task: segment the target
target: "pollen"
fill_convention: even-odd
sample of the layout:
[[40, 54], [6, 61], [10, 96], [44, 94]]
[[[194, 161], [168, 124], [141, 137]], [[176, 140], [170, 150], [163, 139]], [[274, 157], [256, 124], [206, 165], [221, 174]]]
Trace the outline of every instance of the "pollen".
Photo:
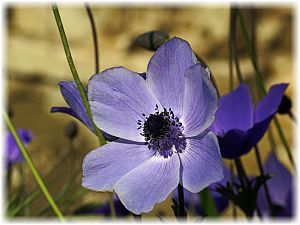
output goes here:
[[141, 129], [142, 131], [141, 135], [145, 137], [145, 140], [148, 145], [148, 148], [157, 152], [165, 157], [167, 157], [173, 154], [174, 150], [180, 152], [184, 149], [186, 145], [185, 143], [185, 139], [182, 133], [183, 129], [182, 124], [177, 117], [175, 117], [173, 112], [170, 107], [168, 111], [165, 107], [163, 111], [158, 111], [158, 107], [156, 104], [155, 112], [147, 116], [143, 113], [144, 121], [138, 120], [137, 125], [138, 123], [138, 129]]

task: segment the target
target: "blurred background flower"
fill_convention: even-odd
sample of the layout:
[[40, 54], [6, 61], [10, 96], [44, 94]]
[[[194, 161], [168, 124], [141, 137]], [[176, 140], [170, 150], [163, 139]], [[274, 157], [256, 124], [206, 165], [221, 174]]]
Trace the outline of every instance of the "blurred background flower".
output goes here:
[[[279, 217], [290, 217], [294, 215], [294, 209], [293, 196], [295, 196], [294, 191], [294, 185], [295, 185], [293, 180], [292, 175], [289, 171], [277, 158], [273, 153], [270, 153], [267, 158], [264, 167], [265, 172], [271, 175], [271, 179], [267, 183], [271, 199], [273, 204], [274, 216]], [[258, 204], [261, 210], [263, 216], [271, 216], [270, 208], [267, 202], [267, 197], [266, 199], [265, 191], [261, 188], [258, 194]]]
[[[11, 169], [11, 166], [16, 163], [20, 162], [24, 160], [22, 153], [17, 144], [11, 132], [7, 131], [6, 130], [4, 141], [5, 139], [5, 164], [7, 169]], [[30, 143], [33, 137], [33, 135], [31, 131], [24, 129], [18, 128], [17, 131], [18, 135], [19, 135], [21, 140], [24, 144], [26, 146]]]
[[218, 111], [217, 109], [215, 120], [212, 127], [214, 132], [218, 137], [222, 157], [232, 159], [240, 157], [246, 154], [258, 143], [265, 133], [270, 123], [278, 109], [288, 84], [281, 84], [273, 85], [265, 97], [259, 101], [255, 107], [252, 105], [252, 99], [249, 88], [246, 84], [240, 84], [237, 89], [221, 97], [218, 102]]

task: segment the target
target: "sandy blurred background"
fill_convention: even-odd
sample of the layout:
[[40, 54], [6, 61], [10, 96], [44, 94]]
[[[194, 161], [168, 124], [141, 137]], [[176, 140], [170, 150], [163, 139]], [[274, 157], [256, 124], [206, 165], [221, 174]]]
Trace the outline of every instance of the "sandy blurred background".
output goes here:
[[[73, 80], [68, 66], [50, 5], [13, 5], [6, 5], [5, 49], [4, 53], [5, 63], [5, 96], [8, 104], [13, 112], [13, 121], [16, 126], [32, 130], [34, 138], [28, 148], [38, 169], [50, 187], [50, 191], [55, 197], [62, 190], [64, 183], [68, 181], [70, 173], [70, 159], [68, 149], [69, 142], [65, 135], [65, 126], [71, 121], [77, 121], [69, 116], [62, 114], [51, 114], [49, 109], [53, 106], [66, 106], [57, 84], [61, 80]], [[178, 36], [188, 41], [196, 53], [206, 61], [215, 77], [219, 88], [222, 95], [228, 92], [229, 82], [228, 51], [229, 5], [211, 6], [192, 5], [188, 6], [145, 6], [133, 7], [125, 6], [91, 5], [96, 23], [100, 48], [100, 70], [121, 65], [138, 72], [144, 72], [150, 58], [153, 53], [144, 49], [132, 47], [133, 42], [139, 34], [152, 30], [163, 30], [171, 36]], [[274, 83], [285, 82], [290, 83], [287, 93], [295, 103], [295, 92], [296, 88], [293, 50], [295, 46], [293, 41], [295, 16], [293, 6], [285, 6], [276, 7], [270, 6], [256, 8], [257, 36], [259, 63], [265, 77], [267, 89]], [[83, 4], [75, 5], [58, 5], [75, 64], [80, 77], [85, 84], [94, 72], [94, 53], [90, 23]], [[78, 123], [79, 133], [75, 141], [74, 162], [73, 168], [80, 168], [84, 155], [91, 150], [97, 147], [97, 138], [84, 126]], [[239, 40], [242, 71], [246, 81], [254, 87], [254, 72], [243, 46], [243, 42]], [[75, 203], [65, 208], [65, 212], [71, 213], [75, 208], [84, 203], [107, 200], [107, 195], [89, 191], [84, 196], [77, 199]], [[290, 145], [294, 148], [293, 135], [294, 125], [287, 116], [278, 116]], [[247, 166], [246, 170], [250, 174], [257, 174], [258, 170], [253, 153], [241, 158]], [[171, 198], [166, 203], [157, 205], [154, 211], [148, 214], [154, 216], [158, 211], [163, 211], [165, 215], [173, 215], [170, 206]], [[38, 187], [29, 170], [26, 171], [26, 191], [30, 192]], [[30, 215], [37, 215], [36, 210], [47, 204], [42, 195], [38, 200], [33, 203]], [[259, 145], [264, 160], [271, 147], [265, 134], [264, 140]], [[288, 165], [288, 161], [280, 140], [276, 138], [278, 148], [279, 158]], [[13, 187], [17, 187], [19, 174], [14, 169], [13, 178]], [[80, 186], [81, 174], [73, 182]], [[231, 208], [223, 214], [231, 216]], [[277, 138], [277, 133], [274, 128], [273, 132]], [[54, 215], [49, 209], [49, 216]]]

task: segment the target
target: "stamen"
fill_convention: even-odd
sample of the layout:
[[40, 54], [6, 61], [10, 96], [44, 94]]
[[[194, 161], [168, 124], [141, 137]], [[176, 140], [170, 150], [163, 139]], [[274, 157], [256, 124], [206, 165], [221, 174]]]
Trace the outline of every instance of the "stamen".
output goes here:
[[175, 152], [182, 152], [186, 146], [186, 141], [184, 135], [182, 134], [183, 128], [182, 124], [179, 120], [179, 118], [175, 117], [173, 112], [171, 108], [167, 109], [165, 108], [160, 112], [156, 103], [155, 112], [147, 116], [147, 118], [145, 114], [142, 114], [145, 118], [142, 125], [142, 121], [138, 120], [139, 127], [137, 129], [143, 129], [143, 133], [139, 133], [144, 137], [149, 149], [154, 151], [164, 157], [172, 156], [175, 148]]

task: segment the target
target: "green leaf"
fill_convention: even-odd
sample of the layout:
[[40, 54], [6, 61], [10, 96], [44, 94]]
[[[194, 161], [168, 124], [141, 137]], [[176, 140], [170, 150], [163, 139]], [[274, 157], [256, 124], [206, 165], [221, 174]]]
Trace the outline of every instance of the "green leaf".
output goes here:
[[201, 207], [204, 213], [209, 217], [217, 217], [218, 215], [218, 211], [217, 211], [215, 203], [212, 197], [208, 188], [205, 188], [205, 189], [200, 192], [199, 191], [199, 196], [201, 203]]

